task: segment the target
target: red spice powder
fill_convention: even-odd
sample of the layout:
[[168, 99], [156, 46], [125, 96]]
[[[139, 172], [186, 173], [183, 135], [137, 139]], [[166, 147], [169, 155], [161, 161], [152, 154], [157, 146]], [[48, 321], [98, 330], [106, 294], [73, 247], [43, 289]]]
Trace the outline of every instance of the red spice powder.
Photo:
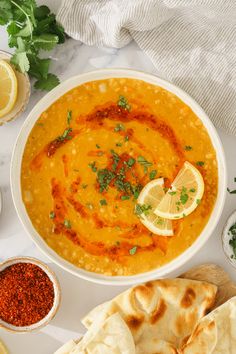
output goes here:
[[16, 326], [27, 326], [36, 323], [45, 317], [53, 306], [54, 298], [54, 289], [53, 284], [47, 275], [41, 268], [34, 264], [28, 263], [18, 263], [4, 269], [0, 274], [0, 318], [6, 322]]

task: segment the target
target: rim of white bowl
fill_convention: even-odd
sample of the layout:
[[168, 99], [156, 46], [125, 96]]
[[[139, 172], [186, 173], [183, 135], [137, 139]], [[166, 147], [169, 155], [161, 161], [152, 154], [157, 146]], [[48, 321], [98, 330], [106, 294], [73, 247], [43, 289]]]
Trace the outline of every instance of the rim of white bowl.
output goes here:
[[61, 290], [59, 282], [54, 272], [44, 263], [36, 258], [24, 256], [18, 256], [16, 257], [9, 258], [0, 263], [0, 272], [9, 267], [15, 264], [22, 263], [28, 263], [36, 265], [44, 271], [52, 282], [54, 290], [54, 298], [52, 307], [46, 316], [39, 321], [33, 324], [24, 326], [16, 326], [9, 323], [5, 321], [0, 318], [0, 327], [8, 331], [16, 333], [27, 333], [39, 330], [47, 325], [55, 316], [59, 308], [61, 300]]
[[[71, 77], [56, 87], [42, 98], [34, 107], [29, 114], [24, 123], [17, 138], [12, 155], [10, 177], [13, 200], [18, 216], [24, 227], [27, 232], [41, 251], [55, 263], [65, 270], [83, 279], [97, 283], [107, 285], [130, 285], [151, 280], [156, 278], [160, 278], [176, 270], [194, 256], [206, 242], [212, 234], [218, 222], [223, 209], [226, 195], [227, 174], [225, 158], [223, 147], [221, 141], [215, 128], [209, 118], [196, 101], [180, 88], [171, 83], [152, 74], [128, 69], [114, 68], [110, 69], [102, 69], [84, 73]], [[141, 80], [165, 89], [180, 98], [197, 116], [201, 120], [209, 135], [216, 152], [218, 167], [218, 193], [214, 208], [206, 225], [202, 232], [191, 246], [181, 254], [170, 262], [160, 267], [147, 272], [129, 276], [108, 276], [87, 271], [77, 267], [64, 259], [51, 249], [33, 227], [22, 200], [20, 178], [22, 157], [26, 141], [30, 132], [41, 113], [64, 94], [75, 87], [87, 82], [98, 80], [110, 79], [113, 78], [128, 78]]]

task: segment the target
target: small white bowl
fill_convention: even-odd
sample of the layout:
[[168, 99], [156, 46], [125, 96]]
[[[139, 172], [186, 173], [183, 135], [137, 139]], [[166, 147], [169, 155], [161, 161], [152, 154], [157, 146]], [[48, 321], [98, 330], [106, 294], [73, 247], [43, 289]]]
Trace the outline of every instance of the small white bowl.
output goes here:
[[234, 256], [234, 255], [232, 247], [230, 246], [229, 241], [230, 240], [232, 236], [229, 232], [230, 227], [234, 224], [236, 223], [236, 211], [234, 211], [230, 216], [227, 221], [224, 227], [222, 234], [222, 246], [225, 254], [232, 266], [236, 268], [236, 259], [232, 257]]
[[45, 317], [39, 321], [31, 325], [27, 326], [15, 326], [11, 324], [4, 321], [0, 318], [0, 328], [2, 328], [15, 333], [27, 333], [38, 330], [46, 325], [53, 319], [57, 312], [60, 304], [61, 298], [61, 292], [59, 283], [56, 276], [52, 270], [45, 264], [38, 260], [34, 258], [28, 257], [14, 257], [8, 259], [0, 264], [0, 272], [12, 265], [20, 263], [26, 263], [35, 264], [45, 272], [53, 284], [54, 290], [54, 300], [53, 305], [51, 309]]
[[[13, 152], [11, 164], [11, 187], [14, 204], [18, 215], [23, 225], [30, 236], [36, 244], [51, 260], [64, 269], [77, 276], [90, 281], [97, 283], [109, 285], [128, 285], [135, 284], [157, 278], [164, 277], [169, 273], [174, 271], [185, 263], [196, 254], [210, 237], [219, 220], [225, 202], [227, 177], [225, 157], [222, 144], [214, 126], [206, 114], [202, 109], [189, 95], [179, 88], [168, 82], [153, 75], [142, 72], [124, 69], [102, 69], [72, 77], [55, 88], [42, 98], [35, 106], [28, 116], [20, 132]], [[179, 97], [185, 104], [189, 106], [192, 110], [202, 122], [206, 129], [210, 137], [216, 152], [218, 167], [218, 193], [215, 205], [208, 222], [204, 229], [193, 244], [179, 256], [167, 264], [161, 267], [148, 272], [130, 276], [106, 276], [101, 274], [93, 273], [77, 267], [61, 257], [52, 249], [47, 244], [34, 228], [28, 215], [22, 200], [21, 187], [21, 163], [24, 150], [27, 139], [34, 125], [41, 113], [64, 94], [75, 87], [90, 81], [108, 79], [110, 78], [126, 78], [137, 79], [163, 88]]]

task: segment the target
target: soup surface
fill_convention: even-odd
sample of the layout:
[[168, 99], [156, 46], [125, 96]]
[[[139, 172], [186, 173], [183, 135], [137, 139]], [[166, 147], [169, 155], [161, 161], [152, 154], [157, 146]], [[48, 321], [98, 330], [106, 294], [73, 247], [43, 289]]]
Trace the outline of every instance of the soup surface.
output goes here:
[[[159, 87], [134, 79], [119, 78], [88, 82], [66, 93], [41, 114], [28, 137], [22, 161], [21, 179], [23, 200], [29, 216], [35, 228], [48, 245], [62, 257], [80, 268], [107, 275], [131, 275], [151, 270], [168, 263], [192, 245], [205, 226], [213, 209], [217, 194], [218, 177], [216, 155], [209, 136], [202, 123], [189, 107], [173, 94]], [[166, 186], [170, 185], [185, 161], [191, 162], [201, 173], [204, 179], [205, 191], [201, 202], [193, 213], [182, 219], [174, 221], [174, 237], [166, 237], [155, 235], [142, 225], [134, 207], [140, 190], [153, 178], [164, 177]]]

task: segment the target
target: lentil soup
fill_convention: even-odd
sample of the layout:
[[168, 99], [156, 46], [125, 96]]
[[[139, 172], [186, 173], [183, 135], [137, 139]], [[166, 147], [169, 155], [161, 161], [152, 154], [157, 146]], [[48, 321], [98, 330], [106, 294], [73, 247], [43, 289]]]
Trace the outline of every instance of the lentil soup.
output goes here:
[[[173, 94], [161, 88], [136, 79], [116, 78], [89, 82], [70, 90], [52, 104], [37, 120], [28, 138], [23, 155], [21, 175], [22, 198], [33, 225], [46, 243], [62, 257], [80, 268], [106, 275], [131, 275], [148, 271], [159, 267], [171, 261], [193, 244], [207, 223], [217, 197], [218, 174], [216, 154], [208, 134], [200, 119], [195, 115], [189, 107]], [[143, 226], [135, 210], [136, 200], [142, 187], [154, 178], [165, 177], [165, 188], [170, 185], [186, 160], [191, 163], [201, 172], [206, 186], [201, 202], [193, 213], [182, 219], [173, 221], [174, 237], [156, 236]]]

